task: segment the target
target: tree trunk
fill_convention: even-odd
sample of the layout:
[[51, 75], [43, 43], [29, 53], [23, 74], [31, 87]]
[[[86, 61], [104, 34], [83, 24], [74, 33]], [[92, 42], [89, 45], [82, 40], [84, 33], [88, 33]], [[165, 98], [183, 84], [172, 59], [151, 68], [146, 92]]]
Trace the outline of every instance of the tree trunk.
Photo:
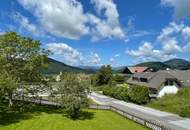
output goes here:
[[13, 94], [9, 94], [9, 98], [8, 96], [9, 100], [9, 108], [11, 108], [13, 106], [12, 95]]

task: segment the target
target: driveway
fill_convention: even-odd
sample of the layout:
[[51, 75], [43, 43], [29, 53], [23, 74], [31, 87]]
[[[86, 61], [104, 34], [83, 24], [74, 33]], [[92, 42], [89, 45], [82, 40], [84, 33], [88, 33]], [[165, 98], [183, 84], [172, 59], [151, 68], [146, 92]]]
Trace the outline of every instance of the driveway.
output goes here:
[[142, 118], [149, 120], [156, 121], [163, 124], [168, 127], [172, 128], [174, 130], [190, 130], [190, 119], [186, 118], [178, 117], [180, 116], [170, 113], [161, 111], [135, 104], [122, 101], [105, 96], [104, 95], [93, 92], [89, 95], [89, 99], [90, 98], [99, 104], [106, 105], [114, 106], [115, 107], [119, 109], [127, 112]]

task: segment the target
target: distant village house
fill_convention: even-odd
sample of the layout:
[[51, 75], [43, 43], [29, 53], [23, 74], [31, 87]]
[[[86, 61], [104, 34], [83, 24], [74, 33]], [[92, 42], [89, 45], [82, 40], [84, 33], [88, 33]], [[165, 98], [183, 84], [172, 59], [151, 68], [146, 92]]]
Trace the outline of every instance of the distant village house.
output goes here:
[[135, 66], [133, 67], [127, 67], [123, 70], [123, 74], [130, 74], [141, 73], [151, 71], [151, 68], [139, 66]]

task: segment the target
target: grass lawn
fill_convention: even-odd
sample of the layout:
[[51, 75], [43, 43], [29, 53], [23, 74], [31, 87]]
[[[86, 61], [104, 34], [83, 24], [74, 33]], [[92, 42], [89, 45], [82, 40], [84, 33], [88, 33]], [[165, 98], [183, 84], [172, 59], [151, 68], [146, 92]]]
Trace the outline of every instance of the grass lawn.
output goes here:
[[146, 106], [158, 109], [160, 110], [169, 112], [177, 114], [181, 116], [190, 118], [190, 88], [182, 88], [184, 89], [180, 89], [177, 94], [173, 94], [165, 95], [164, 97], [156, 99], [155, 101], [152, 101], [146, 105]]
[[138, 124], [119, 115], [115, 113], [110, 111], [100, 110], [91, 110], [93, 109], [84, 110], [79, 119], [74, 120], [72, 119], [66, 118], [68, 117], [61, 112], [62, 111], [49, 110], [46, 108], [42, 108], [38, 110], [38, 109], [34, 108], [31, 112], [18, 113], [14, 112], [3, 113], [2, 111], [0, 114], [0, 130], [144, 130], [148, 129]]

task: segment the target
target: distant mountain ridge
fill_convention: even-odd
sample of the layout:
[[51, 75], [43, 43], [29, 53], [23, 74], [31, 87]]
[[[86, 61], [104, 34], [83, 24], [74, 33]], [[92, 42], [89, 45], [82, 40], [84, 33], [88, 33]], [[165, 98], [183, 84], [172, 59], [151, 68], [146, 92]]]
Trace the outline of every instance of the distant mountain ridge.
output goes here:
[[[53, 60], [55, 59], [48, 58], [49, 62], [49, 64], [48, 68], [42, 71], [45, 74], [59, 74], [61, 72], [65, 72], [82, 73], [94, 73], [101, 67], [99, 66], [82, 66], [76, 67], [68, 65], [59, 61]], [[153, 69], [157, 71], [158, 70], [166, 70], [167, 68], [181, 70], [185, 70], [190, 69], [190, 62], [186, 60], [182, 59], [178, 59], [176, 58], [177, 59], [173, 59], [163, 62], [156, 61], [150, 62], [146, 62], [140, 63], [133, 66], [145, 66]], [[119, 67], [113, 67], [113, 72], [116, 73], [120, 73], [124, 70], [125, 66], [121, 66]]]
[[185, 70], [190, 69], [190, 62], [186, 60], [182, 59], [179, 59], [175, 58], [177, 59], [172, 59], [164, 62], [165, 64], [171, 67], [171, 69], [176, 69]]
[[190, 62], [186, 60], [182, 59], [179, 59], [175, 58], [177, 59], [173, 59], [163, 62], [156, 62], [158, 61], [154, 62], [145, 62], [135, 65], [136, 66], [146, 66], [150, 68], [152, 68], [156, 70], [164, 70], [168, 68], [173, 69], [181, 70], [185, 70], [190, 69]]
[[49, 63], [48, 68], [42, 71], [44, 74], [59, 74], [60, 72], [64, 72], [62, 73], [67, 72], [82, 73], [93, 73], [93, 71], [79, 68], [77, 67], [71, 66], [56, 60], [52, 59], [53, 58], [48, 58]]

